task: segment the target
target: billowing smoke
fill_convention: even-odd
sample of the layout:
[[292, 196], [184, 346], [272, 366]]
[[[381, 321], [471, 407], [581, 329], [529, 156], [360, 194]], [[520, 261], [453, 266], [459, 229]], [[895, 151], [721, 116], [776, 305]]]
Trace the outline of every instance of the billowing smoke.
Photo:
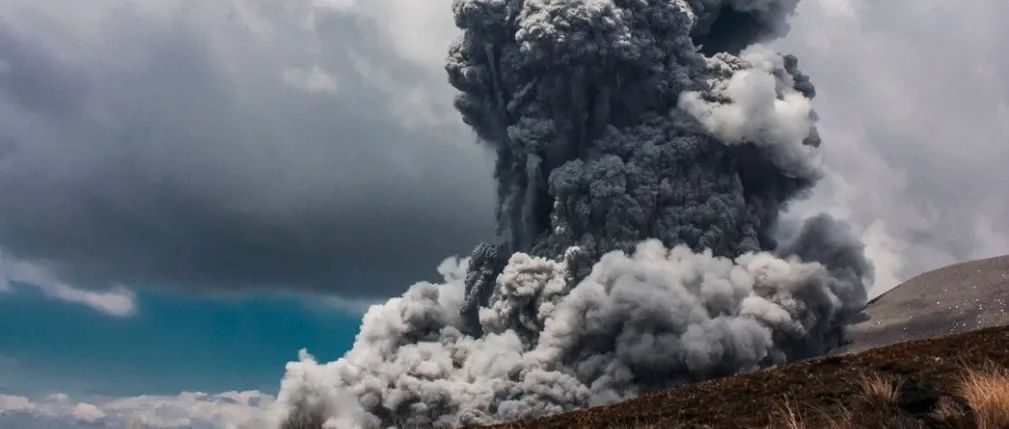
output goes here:
[[468, 260], [448, 259], [440, 268], [444, 284], [416, 283], [403, 296], [369, 309], [352, 350], [339, 360], [321, 365], [306, 353], [289, 365], [277, 403], [286, 426], [326, 423], [327, 427], [447, 427], [530, 417], [615, 401], [648, 391], [764, 367], [822, 353], [839, 342], [839, 324], [866, 301], [864, 281], [872, 271], [847, 226], [824, 215], [810, 219], [782, 244], [775, 239], [778, 215], [789, 201], [808, 191], [820, 176], [812, 85], [793, 57], [780, 55], [758, 42], [783, 34], [797, 0], [455, 0], [453, 10], [464, 37], [451, 50], [446, 68], [452, 85], [461, 91], [456, 104], [464, 119], [497, 153], [499, 242], [481, 245]]

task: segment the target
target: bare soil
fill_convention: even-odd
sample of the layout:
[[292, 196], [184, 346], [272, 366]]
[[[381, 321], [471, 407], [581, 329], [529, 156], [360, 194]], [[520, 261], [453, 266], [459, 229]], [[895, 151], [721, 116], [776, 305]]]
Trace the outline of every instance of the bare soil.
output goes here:
[[865, 376], [879, 375], [903, 380], [898, 397], [899, 412], [916, 421], [920, 427], [951, 427], [932, 418], [937, 407], [963, 406], [963, 400], [955, 394], [964, 368], [991, 364], [1009, 368], [1009, 327], [995, 327], [930, 339], [901, 343], [852, 354], [837, 355], [789, 364], [753, 373], [737, 375], [646, 395], [613, 405], [599, 407], [532, 420], [491, 426], [498, 429], [599, 428], [762, 428], [784, 426], [787, 419], [786, 403], [792, 410], [802, 410], [807, 427], [826, 427], [845, 410], [854, 408], [862, 390], [861, 383]]
[[838, 351], [851, 352], [861, 351], [899, 342], [922, 339], [970, 331], [982, 328], [1009, 325], [1009, 255], [960, 263], [927, 272], [913, 278], [872, 300], [850, 325], [844, 329], [848, 343]]

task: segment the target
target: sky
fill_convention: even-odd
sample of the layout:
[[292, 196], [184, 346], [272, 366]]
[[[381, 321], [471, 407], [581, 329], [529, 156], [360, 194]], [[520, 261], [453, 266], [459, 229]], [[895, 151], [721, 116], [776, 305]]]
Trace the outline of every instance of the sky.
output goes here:
[[[288, 362], [304, 347], [326, 361], [338, 356], [351, 345], [364, 307], [400, 293], [413, 282], [437, 278], [437, 263], [494, 237], [493, 155], [459, 119], [443, 67], [446, 51], [456, 36], [449, 0], [152, 0], [37, 1], [0, 0], [0, 285], [0, 421], [42, 427], [85, 425], [98, 414], [84, 405], [99, 404], [105, 420], [140, 408], [166, 410], [151, 420], [206, 422], [270, 399]], [[809, 198], [789, 208], [797, 216], [823, 211], [852, 222], [876, 267], [875, 295], [925, 270], [964, 260], [1009, 253], [1009, 139], [1009, 3], [985, 0], [896, 0], [802, 0], [787, 37], [772, 43], [776, 49], [796, 54], [817, 88], [816, 107], [827, 175]]]
[[284, 363], [296, 357], [299, 349], [310, 348], [318, 357], [338, 358], [350, 345], [361, 316], [326, 304], [314, 304], [294, 298], [280, 296], [233, 299], [195, 298], [184, 295], [141, 293], [136, 296], [138, 311], [134, 317], [110, 317], [81, 306], [71, 306], [49, 299], [29, 286], [16, 284], [17, 291], [0, 302], [0, 350], [11, 351], [14, 355], [0, 355], [0, 393], [13, 392], [32, 395], [48, 395], [52, 386], [60, 386], [60, 394], [118, 396], [141, 394], [173, 394], [186, 390], [219, 391], [223, 385], [231, 389], [273, 391], [283, 372]]

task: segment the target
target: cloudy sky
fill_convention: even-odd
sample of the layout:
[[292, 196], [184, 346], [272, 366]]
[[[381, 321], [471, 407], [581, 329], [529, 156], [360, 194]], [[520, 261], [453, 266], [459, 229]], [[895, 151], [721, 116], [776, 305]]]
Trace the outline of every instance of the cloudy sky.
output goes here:
[[[269, 399], [250, 394], [178, 395], [182, 390], [274, 392], [285, 362], [305, 346], [328, 361], [350, 346], [363, 305], [398, 294], [414, 281], [433, 278], [439, 261], [493, 236], [493, 160], [451, 108], [453, 90], [447, 85], [441, 63], [454, 36], [449, 0], [141, 0], [0, 0], [0, 420], [44, 427], [113, 420], [140, 408], [164, 410], [151, 420], [209, 422]], [[789, 35], [773, 46], [798, 55], [802, 69], [814, 79], [828, 175], [810, 199], [791, 207], [795, 213], [826, 211], [850, 220], [862, 235], [877, 266], [876, 294], [920, 272], [956, 261], [1009, 253], [1009, 94], [1009, 3], [996, 0], [803, 0]]]

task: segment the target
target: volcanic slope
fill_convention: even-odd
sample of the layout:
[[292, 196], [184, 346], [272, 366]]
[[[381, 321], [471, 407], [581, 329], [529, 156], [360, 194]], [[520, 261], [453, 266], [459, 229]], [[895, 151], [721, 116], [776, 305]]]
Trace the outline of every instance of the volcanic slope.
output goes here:
[[[1009, 327], [994, 327], [936, 338], [896, 344], [857, 353], [831, 356], [789, 364], [756, 372], [717, 379], [641, 396], [624, 402], [537, 419], [491, 426], [497, 429], [625, 428], [640, 429], [669, 428], [770, 428], [789, 427], [789, 415], [800, 416], [804, 428], [834, 427], [846, 418], [854, 419], [854, 424], [839, 427], [909, 427], [922, 428], [977, 427], [971, 423], [952, 426], [937, 419], [946, 410], [958, 410], [961, 416], [970, 414], [964, 401], [957, 393], [965, 368], [985, 368], [994, 365], [1005, 369], [1009, 364]], [[862, 414], [851, 415], [851, 410], [858, 410], [864, 394], [865, 381], [874, 377], [899, 382], [896, 404], [887, 412], [905, 422], [908, 426], [864, 424]]]
[[865, 308], [845, 330], [846, 343], [835, 352], [852, 352], [866, 350], [903, 341], [922, 339], [968, 331], [986, 327], [1009, 325], [1009, 255], [956, 264], [921, 274], [870, 301]]
[[646, 428], [685, 427], [738, 428], [783, 426], [789, 410], [816, 410], [806, 415], [807, 428], [835, 422], [844, 409], [850, 409], [858, 400], [865, 377], [878, 376], [901, 381], [900, 408], [907, 417], [918, 420], [922, 427], [945, 427], [930, 419], [936, 408], [945, 403], [963, 403], [954, 393], [964, 368], [993, 364], [1009, 369], [1009, 318], [1006, 308], [1009, 297], [1009, 255], [956, 264], [922, 274], [873, 299], [846, 330], [848, 342], [831, 356], [789, 364], [766, 370], [708, 381], [645, 395], [620, 403], [538, 419], [493, 426], [501, 429], [524, 428]]

